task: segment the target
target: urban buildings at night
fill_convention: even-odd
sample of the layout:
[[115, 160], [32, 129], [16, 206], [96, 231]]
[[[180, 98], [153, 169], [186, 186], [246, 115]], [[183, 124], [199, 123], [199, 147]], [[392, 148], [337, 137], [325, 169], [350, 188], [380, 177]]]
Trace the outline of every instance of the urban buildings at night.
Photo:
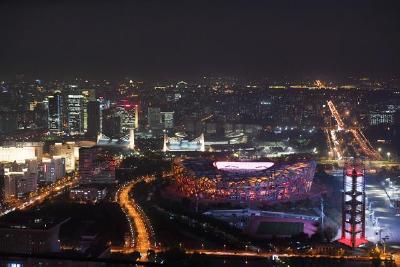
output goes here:
[[66, 266], [70, 267], [139, 266], [286, 266], [396, 266], [400, 264], [400, 51], [400, 5], [398, 1], [243, 1], [194, 2], [168, 1], [50, 1], [39, 0], [34, 2], [5, 0], [0, 2], [0, 59], [0, 266], [9, 267]]

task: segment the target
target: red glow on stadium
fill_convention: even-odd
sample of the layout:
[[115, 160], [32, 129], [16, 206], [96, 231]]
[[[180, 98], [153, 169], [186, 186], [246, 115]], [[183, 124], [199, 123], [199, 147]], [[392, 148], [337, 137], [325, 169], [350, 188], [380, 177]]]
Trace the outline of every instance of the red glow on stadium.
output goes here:
[[315, 171], [316, 163], [311, 160], [287, 162], [231, 162], [219, 161], [215, 162], [210, 159], [194, 158], [175, 158], [173, 164], [173, 185], [171, 185], [171, 192], [182, 197], [195, 198], [199, 201], [231, 202], [234, 201], [241, 202], [250, 200], [260, 202], [285, 201], [291, 199], [299, 199], [307, 197], [311, 187]]

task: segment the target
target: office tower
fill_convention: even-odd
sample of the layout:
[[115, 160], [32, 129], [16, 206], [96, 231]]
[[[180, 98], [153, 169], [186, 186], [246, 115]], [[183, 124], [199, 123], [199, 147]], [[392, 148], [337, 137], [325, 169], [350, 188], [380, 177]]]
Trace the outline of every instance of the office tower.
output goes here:
[[67, 117], [68, 131], [71, 135], [82, 134], [84, 133], [84, 100], [82, 95], [68, 95], [67, 102]]
[[26, 163], [27, 168], [23, 167], [20, 165], [16, 165], [9, 168], [4, 168], [4, 194], [5, 200], [9, 200], [14, 198], [21, 197], [25, 195], [35, 191], [37, 189], [38, 169], [38, 164], [36, 160], [31, 160]]
[[50, 133], [61, 133], [63, 129], [63, 116], [62, 111], [63, 107], [62, 102], [62, 97], [60, 92], [58, 92], [51, 96], [48, 96], [48, 129]]
[[174, 112], [161, 112], [161, 119], [162, 127], [165, 129], [172, 129], [174, 126]]
[[148, 112], [147, 116], [148, 120], [148, 124], [151, 129], [160, 129], [161, 127], [161, 115], [160, 108], [156, 107], [148, 107]]
[[81, 95], [83, 96], [83, 124], [84, 132], [87, 132], [89, 125], [88, 108], [89, 110], [88, 103], [91, 101], [96, 101], [95, 94], [95, 90], [93, 89], [86, 89], [81, 91]]
[[102, 133], [109, 137], [120, 137], [121, 135], [120, 117], [115, 111], [115, 109], [111, 108], [102, 111]]
[[123, 100], [118, 103], [118, 104], [116, 108], [116, 113], [118, 113], [120, 117], [121, 125], [120, 124], [121, 130], [121, 134], [128, 134], [130, 129], [137, 129], [138, 127], [138, 105], [132, 103], [127, 100]]
[[41, 166], [41, 170], [40, 181], [46, 183], [52, 183], [64, 177], [66, 172], [66, 168], [65, 159], [60, 157], [55, 156], [53, 159], [45, 158], [43, 158]]
[[100, 102], [96, 101], [89, 101], [87, 106], [88, 116], [87, 131], [87, 135], [91, 137], [95, 137], [100, 133], [101, 113], [100, 106]]

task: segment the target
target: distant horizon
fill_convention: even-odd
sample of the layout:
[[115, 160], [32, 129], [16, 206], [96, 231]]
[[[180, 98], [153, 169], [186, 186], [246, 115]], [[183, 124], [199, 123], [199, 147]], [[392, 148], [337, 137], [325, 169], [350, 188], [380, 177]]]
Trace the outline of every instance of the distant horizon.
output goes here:
[[326, 75], [315, 76], [309, 75], [302, 76], [296, 75], [267, 75], [255, 77], [256, 76], [250, 77], [248, 76], [228, 74], [222, 75], [195, 75], [175, 77], [150, 77], [135, 75], [125, 75], [113, 76], [113, 75], [98, 77], [93, 77], [93, 75], [69, 75], [65, 77], [49, 77], [48, 75], [18, 74], [2, 76], [0, 72], [0, 82], [15, 82], [19, 80], [26, 81], [32, 81], [39, 80], [47, 82], [61, 81], [66, 82], [72, 82], [75, 80], [84, 81], [86, 80], [90, 82], [95, 81], [119, 82], [125, 80], [131, 80], [135, 82], [148, 82], [152, 83], [173, 82], [178, 82], [182, 81], [189, 82], [197, 82], [204, 79], [234, 79], [240, 81], [244, 81], [265, 82], [269, 81], [276, 82], [309, 82], [319, 80], [333, 82], [343, 82], [353, 80], [362, 80], [363, 78], [367, 78], [372, 81], [400, 80], [400, 72], [398, 73], [370, 74], [359, 74], [337, 75], [332, 76]]

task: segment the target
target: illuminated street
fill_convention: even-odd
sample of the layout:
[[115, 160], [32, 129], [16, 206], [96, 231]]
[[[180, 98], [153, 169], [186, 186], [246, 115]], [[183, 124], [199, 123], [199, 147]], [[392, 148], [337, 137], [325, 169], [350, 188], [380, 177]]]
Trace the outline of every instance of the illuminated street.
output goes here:
[[118, 191], [117, 195], [118, 201], [121, 206], [126, 213], [129, 221], [132, 241], [129, 245], [125, 250], [125, 252], [136, 250], [140, 252], [144, 260], [146, 259], [146, 255], [148, 250], [152, 248], [151, 241], [151, 235], [148, 230], [152, 227], [148, 225], [149, 223], [144, 214], [134, 200], [134, 199], [129, 196], [129, 194], [136, 184], [144, 180], [146, 178], [141, 178], [136, 180], [132, 181], [125, 185]]
[[72, 187], [77, 184], [77, 180], [73, 177], [65, 177], [54, 183], [50, 185], [40, 189], [33, 193], [31, 195], [28, 199], [20, 200], [16, 200], [12, 203], [8, 209], [0, 213], [0, 217], [12, 211], [20, 209], [20, 210], [28, 208], [41, 203], [48, 198], [53, 196], [65, 189], [65, 188]]

